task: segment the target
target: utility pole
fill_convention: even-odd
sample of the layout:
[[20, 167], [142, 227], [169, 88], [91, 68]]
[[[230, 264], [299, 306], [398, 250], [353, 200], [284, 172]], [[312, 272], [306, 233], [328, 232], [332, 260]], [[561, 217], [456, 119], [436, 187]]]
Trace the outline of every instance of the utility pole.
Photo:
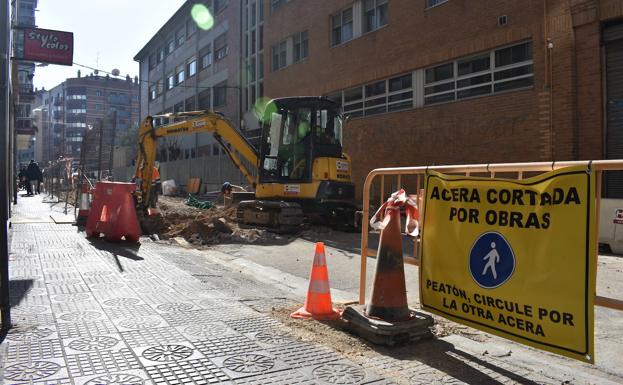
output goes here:
[[117, 123], [117, 112], [116, 108], [113, 112], [112, 125], [111, 150], [110, 148], [109, 170], [109, 178], [111, 178], [113, 174], [113, 166], [114, 152], [115, 142]]
[[103, 120], [101, 117], [99, 120], [99, 145], [98, 166], [98, 181], [101, 181], [102, 167], [102, 153], [103, 147], [102, 149], [103, 141]]
[[2, 335], [6, 333], [11, 327], [9, 284], [8, 226], [9, 204], [10, 204], [9, 191], [12, 175], [10, 164], [9, 144], [10, 116], [9, 91], [10, 87], [9, 80], [9, 64], [10, 56], [9, 35], [10, 31], [9, 8], [9, 1], [0, 1], [0, 37], [0, 158], [5, 166], [0, 168], [0, 188], [0, 220], [2, 224], [0, 228], [0, 318]]

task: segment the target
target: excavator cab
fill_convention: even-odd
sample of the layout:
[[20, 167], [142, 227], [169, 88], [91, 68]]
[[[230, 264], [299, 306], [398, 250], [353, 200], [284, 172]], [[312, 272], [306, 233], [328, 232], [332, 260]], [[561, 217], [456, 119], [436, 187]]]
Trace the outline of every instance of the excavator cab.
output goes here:
[[313, 222], [353, 228], [355, 205], [355, 190], [351, 178], [350, 158], [342, 152], [342, 118], [339, 106], [331, 100], [321, 97], [289, 97], [271, 100], [265, 108], [262, 122], [262, 139], [260, 149], [258, 181], [256, 188], [256, 198], [261, 200], [284, 201], [291, 205], [299, 205], [307, 218]]
[[342, 119], [339, 108], [335, 103], [325, 98], [311, 97], [297, 97], [271, 100], [265, 110], [262, 128], [261, 158], [259, 183], [310, 183], [313, 179], [312, 175], [314, 160], [318, 158], [343, 158], [342, 147]]

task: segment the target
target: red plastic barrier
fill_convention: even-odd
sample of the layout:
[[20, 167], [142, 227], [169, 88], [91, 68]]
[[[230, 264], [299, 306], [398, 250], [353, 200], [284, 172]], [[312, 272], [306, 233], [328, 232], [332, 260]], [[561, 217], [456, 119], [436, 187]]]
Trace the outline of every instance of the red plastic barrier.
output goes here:
[[141, 233], [132, 193], [136, 187], [134, 183], [102, 182], [98, 182], [95, 187], [92, 205], [87, 221], [86, 230], [87, 237], [99, 237], [102, 233], [107, 241], [120, 241], [124, 236], [126, 241], [138, 241]]

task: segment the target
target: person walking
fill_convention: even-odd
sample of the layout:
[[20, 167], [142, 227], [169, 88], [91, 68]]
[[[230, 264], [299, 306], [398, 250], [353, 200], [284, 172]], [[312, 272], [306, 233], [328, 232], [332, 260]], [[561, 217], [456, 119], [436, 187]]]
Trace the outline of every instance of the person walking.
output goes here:
[[36, 162], [35, 162], [33, 158], [30, 162], [27, 168], [26, 172], [28, 180], [27, 187], [28, 191], [28, 195], [33, 195], [33, 192], [31, 182], [36, 183], [35, 188], [36, 186], [36, 193], [38, 194], [40, 189], [39, 185], [40, 185], [41, 174], [42, 174], [40, 169]]

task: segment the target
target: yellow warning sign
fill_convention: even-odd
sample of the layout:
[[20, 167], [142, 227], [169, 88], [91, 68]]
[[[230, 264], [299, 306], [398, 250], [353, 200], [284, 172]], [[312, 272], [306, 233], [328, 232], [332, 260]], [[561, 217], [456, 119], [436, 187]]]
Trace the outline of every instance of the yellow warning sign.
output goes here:
[[595, 228], [595, 173], [585, 167], [570, 167], [523, 180], [477, 178], [444, 175], [430, 170], [426, 176], [420, 275], [420, 299], [424, 309], [469, 326], [538, 348], [588, 362], [594, 362], [594, 306], [596, 267]]

